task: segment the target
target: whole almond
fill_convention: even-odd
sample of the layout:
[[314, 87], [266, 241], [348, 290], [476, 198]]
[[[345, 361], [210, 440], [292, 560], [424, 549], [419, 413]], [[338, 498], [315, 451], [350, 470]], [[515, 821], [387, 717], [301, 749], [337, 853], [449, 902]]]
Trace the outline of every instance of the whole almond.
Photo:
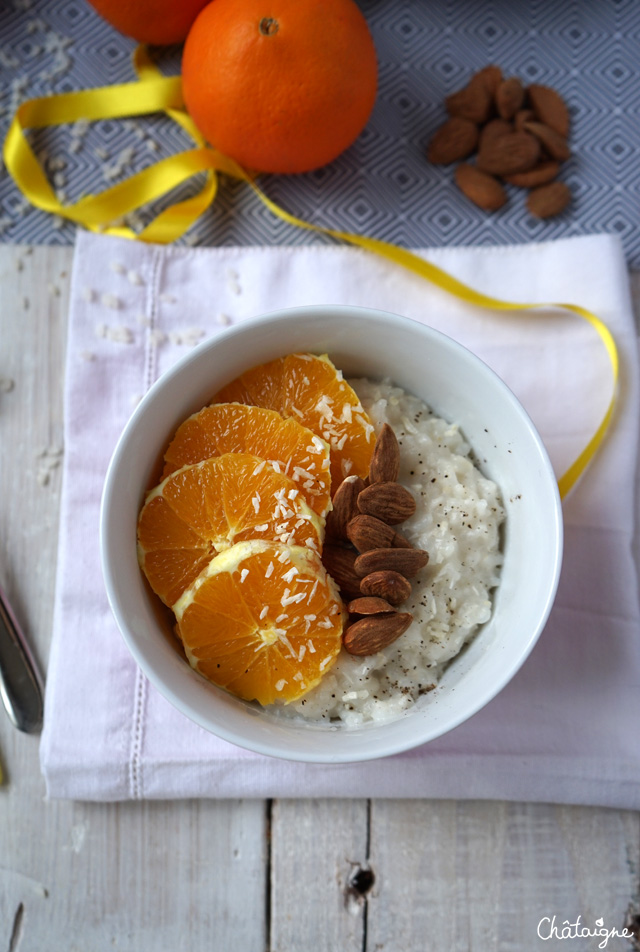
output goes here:
[[327, 514], [326, 525], [326, 537], [343, 540], [347, 540], [347, 525], [355, 515], [359, 512], [357, 502], [358, 495], [364, 488], [364, 481], [357, 474], [346, 477], [339, 486], [333, 498], [333, 509]]
[[558, 162], [554, 160], [551, 160], [540, 163], [531, 170], [527, 172], [517, 173], [511, 176], [505, 176], [505, 181], [513, 185], [524, 188], [533, 188], [550, 182], [554, 180], [558, 174], [560, 167]]
[[361, 513], [353, 518], [347, 526], [347, 537], [360, 553], [373, 549], [394, 547], [403, 548], [411, 548], [411, 543], [391, 526], [376, 517]]
[[551, 127], [543, 123], [537, 122], [527, 122], [525, 125], [525, 130], [533, 135], [538, 139], [545, 150], [552, 158], [562, 161], [567, 160], [571, 155], [571, 151], [564, 136], [563, 136]]
[[372, 484], [361, 491], [358, 497], [358, 508], [362, 513], [374, 516], [391, 526], [402, 522], [415, 513], [416, 505], [415, 500], [409, 491], [398, 482], [379, 482]]
[[360, 581], [360, 590], [362, 595], [379, 597], [384, 599], [394, 606], [400, 604], [410, 597], [412, 590], [411, 582], [399, 573], [388, 569], [371, 573]]
[[454, 116], [449, 119], [436, 131], [427, 148], [427, 159], [434, 164], [448, 164], [466, 158], [474, 151], [478, 142], [478, 129], [476, 124], [468, 119], [458, 116]]
[[540, 144], [537, 138], [527, 132], [515, 132], [489, 142], [478, 154], [477, 163], [478, 169], [489, 174], [501, 176], [527, 171], [535, 166], [540, 156]]
[[413, 620], [413, 616], [409, 613], [400, 613], [395, 612], [378, 614], [363, 618], [348, 626], [343, 636], [343, 644], [348, 653], [358, 656], [364, 656], [374, 654], [390, 645], [406, 631]]
[[500, 83], [495, 92], [495, 101], [497, 110], [500, 117], [506, 120], [512, 119], [523, 104], [525, 96], [525, 92], [521, 82], [518, 78], [514, 77]]
[[322, 561], [327, 571], [339, 588], [342, 594], [350, 598], [357, 597], [360, 593], [360, 578], [355, 571], [354, 564], [357, 555], [352, 549], [337, 545], [325, 544], [322, 553]]
[[500, 118], [494, 118], [487, 123], [481, 130], [478, 145], [480, 150], [488, 143], [502, 136], [510, 134], [514, 131], [513, 125], [505, 120]]
[[445, 100], [445, 106], [450, 116], [463, 118], [477, 124], [481, 124], [487, 121], [491, 115], [492, 103], [492, 97], [490, 91], [482, 82], [472, 82], [468, 86], [449, 96]]
[[427, 552], [421, 549], [387, 548], [380, 548], [367, 551], [361, 554], [355, 559], [354, 566], [355, 573], [361, 578], [378, 571], [388, 570], [397, 572], [408, 578], [412, 578], [428, 563], [429, 557]]
[[531, 106], [539, 120], [553, 129], [563, 137], [567, 137], [569, 133], [570, 123], [569, 111], [563, 98], [553, 89], [547, 86], [532, 83], [527, 90]]
[[461, 164], [456, 168], [454, 176], [456, 183], [460, 189], [474, 204], [487, 211], [495, 211], [504, 205], [507, 200], [506, 192], [498, 180], [492, 176], [468, 164]]
[[377, 436], [373, 451], [369, 469], [370, 484], [380, 482], [395, 482], [398, 478], [400, 466], [400, 453], [398, 441], [393, 430], [389, 424], [385, 423]]
[[515, 131], [524, 131], [524, 123], [531, 121], [535, 121], [536, 117], [534, 112], [530, 109], [527, 108], [518, 110], [514, 118]]
[[565, 183], [554, 182], [532, 190], [527, 197], [527, 208], [534, 216], [544, 219], [555, 216], [564, 210], [571, 200], [570, 190]]
[[494, 64], [490, 64], [475, 73], [471, 78], [469, 85], [483, 85], [489, 92], [492, 98], [497, 88], [503, 80], [503, 76], [501, 68]]
[[382, 598], [373, 596], [362, 596], [350, 601], [347, 606], [348, 612], [352, 614], [370, 615], [385, 612], [390, 612], [394, 610], [393, 606], [389, 602]]

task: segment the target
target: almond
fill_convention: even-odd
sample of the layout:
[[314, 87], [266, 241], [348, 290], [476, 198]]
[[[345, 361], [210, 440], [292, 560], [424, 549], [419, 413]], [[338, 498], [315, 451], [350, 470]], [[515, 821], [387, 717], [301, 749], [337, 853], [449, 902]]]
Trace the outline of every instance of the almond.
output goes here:
[[488, 88], [481, 82], [472, 82], [468, 86], [449, 96], [445, 100], [445, 106], [450, 116], [463, 118], [477, 124], [485, 123], [491, 115], [492, 103], [492, 97]]
[[360, 590], [363, 595], [381, 597], [393, 605], [398, 605], [410, 597], [412, 590], [411, 584], [404, 576], [397, 572], [389, 570], [382, 570], [370, 574], [360, 581]]
[[354, 567], [356, 554], [352, 549], [337, 545], [325, 544], [323, 548], [322, 557], [323, 564], [329, 574], [337, 584], [342, 594], [350, 598], [360, 595], [360, 578], [356, 573]]
[[570, 122], [569, 112], [566, 104], [560, 95], [553, 89], [544, 85], [532, 84], [527, 90], [530, 103], [538, 119], [543, 123], [554, 129], [557, 133], [566, 138], [569, 134]]
[[525, 130], [533, 135], [538, 139], [545, 150], [552, 158], [563, 161], [567, 160], [571, 155], [571, 151], [564, 137], [551, 127], [543, 123], [537, 122], [529, 122], [525, 124]]
[[454, 116], [445, 122], [435, 133], [429, 143], [427, 150], [427, 159], [434, 164], [448, 164], [466, 158], [475, 150], [478, 140], [478, 129], [476, 124], [467, 119], [458, 116]]
[[407, 630], [414, 617], [409, 613], [394, 612], [378, 614], [363, 618], [348, 626], [343, 636], [343, 643], [346, 650], [352, 655], [363, 656], [374, 654], [390, 645]]
[[537, 138], [527, 132], [515, 132], [489, 142], [478, 154], [477, 167], [480, 171], [499, 176], [510, 175], [518, 172], [527, 171], [535, 166], [540, 156], [540, 144]]
[[554, 182], [532, 190], [527, 197], [527, 207], [532, 214], [539, 218], [545, 219], [556, 215], [563, 211], [571, 200], [570, 190], [566, 184], [559, 182]]
[[348, 603], [347, 608], [348, 612], [352, 614], [370, 615], [385, 612], [392, 612], [394, 609], [392, 605], [383, 598], [371, 596], [363, 596], [352, 600]]
[[519, 109], [515, 116], [514, 121], [515, 131], [524, 131], [524, 123], [531, 121], [535, 121], [536, 117], [534, 112], [530, 109]]
[[409, 579], [414, 576], [428, 563], [429, 557], [425, 550], [418, 549], [392, 548], [379, 548], [367, 551], [361, 554], [356, 558], [353, 566], [356, 573], [361, 579], [375, 572], [387, 570], [397, 572]]
[[480, 150], [488, 143], [502, 136], [510, 134], [514, 131], [513, 125], [505, 120], [500, 118], [496, 118], [489, 121], [481, 130], [479, 140], [479, 148]]
[[357, 497], [364, 487], [364, 481], [357, 474], [346, 477], [339, 486], [333, 498], [333, 509], [327, 514], [326, 525], [326, 534], [328, 538], [347, 540], [347, 525], [358, 512]]
[[411, 548], [411, 543], [391, 526], [376, 517], [364, 514], [359, 514], [352, 519], [347, 526], [347, 537], [360, 553], [373, 549], [394, 547], [403, 548]]
[[402, 522], [414, 513], [416, 508], [415, 500], [409, 491], [397, 482], [381, 482], [372, 484], [361, 491], [358, 497], [358, 509], [365, 514], [375, 516], [391, 526]]
[[514, 77], [500, 83], [495, 92], [495, 100], [496, 106], [499, 116], [503, 119], [508, 120], [512, 119], [523, 104], [525, 96], [525, 91], [519, 79]]
[[494, 97], [497, 88], [503, 80], [503, 76], [501, 68], [494, 64], [489, 64], [474, 74], [471, 78], [469, 85], [483, 85], [489, 92], [491, 97]]
[[503, 187], [496, 178], [468, 164], [462, 164], [456, 168], [454, 175], [456, 183], [461, 190], [474, 204], [487, 211], [495, 211], [504, 205], [507, 200], [507, 196]]
[[550, 182], [554, 180], [558, 174], [560, 167], [558, 161], [550, 160], [540, 163], [531, 170], [526, 172], [517, 173], [511, 176], [506, 176], [504, 181], [516, 186], [526, 188], [533, 188]]
[[370, 484], [381, 482], [397, 482], [400, 466], [400, 453], [398, 441], [393, 430], [389, 424], [385, 423], [381, 429], [376, 439], [369, 469]]

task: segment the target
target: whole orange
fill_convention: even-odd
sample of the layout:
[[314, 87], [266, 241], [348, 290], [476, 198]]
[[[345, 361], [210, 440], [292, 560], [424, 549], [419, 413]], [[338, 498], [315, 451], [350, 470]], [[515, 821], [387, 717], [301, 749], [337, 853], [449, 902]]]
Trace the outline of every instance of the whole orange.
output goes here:
[[186, 107], [209, 143], [251, 170], [278, 173], [297, 173], [311, 170], [332, 161], [354, 141], [366, 124], [374, 104], [377, 85], [377, 65], [374, 45], [365, 19], [353, 0], [213, 0], [198, 16], [186, 39], [182, 63], [183, 91]]
[[182, 42], [200, 11], [211, 0], [88, 0], [92, 7], [118, 31], [141, 42], [156, 45], [166, 45]]

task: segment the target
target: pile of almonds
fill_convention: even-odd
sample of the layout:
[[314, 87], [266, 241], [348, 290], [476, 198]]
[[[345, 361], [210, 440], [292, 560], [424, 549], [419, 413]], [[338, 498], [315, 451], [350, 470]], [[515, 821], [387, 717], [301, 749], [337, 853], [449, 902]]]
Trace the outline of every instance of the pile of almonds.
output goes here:
[[344, 648], [351, 654], [361, 656], [373, 654], [395, 641], [411, 624], [412, 614], [396, 611], [397, 607], [410, 596], [412, 589], [410, 581], [427, 563], [429, 557], [426, 551], [414, 548], [394, 527], [412, 515], [417, 507], [410, 491], [397, 482], [400, 463], [399, 445], [391, 427], [385, 423], [377, 437], [366, 482], [358, 476], [346, 477], [336, 492], [326, 525], [327, 541], [323, 548], [322, 562], [341, 590], [350, 618], [343, 635]]
[[450, 117], [435, 133], [428, 146], [427, 157], [434, 165], [460, 162], [477, 152], [476, 164], [462, 163], [455, 170], [455, 182], [469, 199], [484, 210], [494, 211], [506, 204], [507, 196], [503, 182], [528, 189], [527, 206], [532, 215], [543, 219], [559, 214], [570, 202], [570, 190], [566, 184], [555, 181], [562, 163], [571, 156], [567, 140], [569, 131], [569, 114], [566, 104], [557, 92], [548, 86], [534, 84], [525, 88], [517, 77], [505, 79], [499, 66], [489, 65], [473, 75], [467, 86], [446, 98], [445, 105]]

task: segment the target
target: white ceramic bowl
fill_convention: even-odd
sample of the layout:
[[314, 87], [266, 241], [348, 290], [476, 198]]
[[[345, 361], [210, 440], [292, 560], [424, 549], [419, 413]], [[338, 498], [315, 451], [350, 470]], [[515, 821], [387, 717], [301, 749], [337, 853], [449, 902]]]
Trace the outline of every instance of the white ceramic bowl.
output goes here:
[[[351, 307], [307, 307], [272, 313], [244, 323], [197, 347], [155, 383], [134, 412], [117, 445], [106, 477], [101, 510], [101, 548], [104, 579], [111, 607], [127, 645], [145, 674], [170, 702], [201, 726], [233, 743], [258, 752], [292, 760], [335, 763], [365, 760], [397, 753], [432, 740], [464, 722], [486, 704], [506, 685], [528, 656], [547, 619], [556, 592], [562, 554], [562, 517], [557, 485], [547, 454], [531, 421], [509, 389], [483, 362], [453, 340], [415, 321], [383, 312]], [[493, 617], [447, 670], [438, 686], [394, 722], [348, 729], [278, 718], [217, 688], [193, 671], [177, 652], [170, 630], [145, 586], [136, 558], [136, 519], [156, 464], [180, 422], [209, 402], [213, 394], [247, 368], [297, 350], [328, 354], [345, 375], [387, 376], [428, 403], [438, 415], [459, 424], [482, 463], [484, 472], [500, 486], [506, 511], [503, 576], [495, 595]]]

